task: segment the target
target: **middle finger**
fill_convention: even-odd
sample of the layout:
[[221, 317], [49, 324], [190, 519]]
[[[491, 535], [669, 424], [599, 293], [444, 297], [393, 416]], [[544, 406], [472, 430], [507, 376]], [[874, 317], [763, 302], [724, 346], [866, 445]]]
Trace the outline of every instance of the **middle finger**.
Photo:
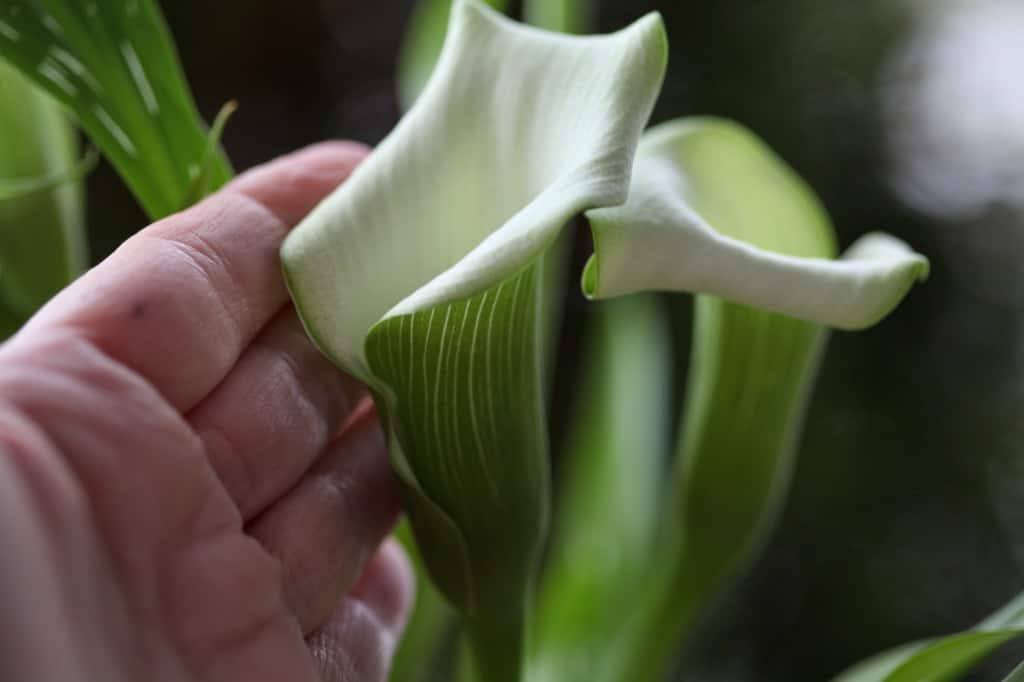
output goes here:
[[251, 519], [291, 488], [324, 450], [366, 391], [360, 383], [336, 369], [308, 340], [292, 307], [288, 305], [260, 334], [225, 379], [187, 418], [203, 443], [211, 463], [245, 520]]

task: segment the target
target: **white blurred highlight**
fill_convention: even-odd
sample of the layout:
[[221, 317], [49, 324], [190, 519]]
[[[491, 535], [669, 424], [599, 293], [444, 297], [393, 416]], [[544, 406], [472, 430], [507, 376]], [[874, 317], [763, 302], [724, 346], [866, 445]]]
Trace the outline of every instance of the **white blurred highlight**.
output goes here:
[[914, 208], [941, 218], [960, 219], [973, 217], [996, 205], [1024, 211], [1024, 3], [1019, 0], [949, 0], [915, 3], [920, 14], [920, 28], [891, 64], [884, 88], [889, 150], [892, 158], [892, 185], [901, 198]]

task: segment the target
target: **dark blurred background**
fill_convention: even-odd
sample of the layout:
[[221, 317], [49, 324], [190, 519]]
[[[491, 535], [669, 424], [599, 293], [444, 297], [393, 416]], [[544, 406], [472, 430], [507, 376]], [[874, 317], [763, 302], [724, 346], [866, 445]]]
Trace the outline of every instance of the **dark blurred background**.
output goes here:
[[[614, 30], [652, 9], [664, 14], [672, 46], [670, 67], [655, 121], [691, 114], [715, 114], [738, 119], [763, 137], [810, 182], [829, 208], [843, 246], [868, 230], [883, 229], [903, 238], [932, 259], [932, 275], [889, 320], [866, 333], [834, 333], [815, 395], [785, 516], [767, 552], [701, 635], [692, 655], [702, 681], [819, 681], [888, 644], [964, 629], [1006, 601], [1024, 585], [1024, 453], [1020, 447], [1023, 359], [1018, 349], [1024, 315], [1024, 214], [1024, 1], [1005, 0], [599, 0], [598, 29]], [[167, 0], [163, 4], [201, 110], [208, 121], [229, 98], [241, 103], [225, 134], [226, 148], [239, 170], [322, 138], [352, 138], [374, 144], [399, 118], [394, 89], [395, 58], [413, 0]], [[145, 221], [109, 167], [90, 178], [92, 248], [98, 260]], [[569, 307], [562, 383], [571, 383], [583, 304], [574, 298]], [[992, 680], [1024, 651], [1017, 646], [971, 679]]]

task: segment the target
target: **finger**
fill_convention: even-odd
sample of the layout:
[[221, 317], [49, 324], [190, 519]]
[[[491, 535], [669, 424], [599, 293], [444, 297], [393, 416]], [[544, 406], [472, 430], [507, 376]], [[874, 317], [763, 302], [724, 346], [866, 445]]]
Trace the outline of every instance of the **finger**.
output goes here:
[[301, 476], [338, 433], [340, 425], [350, 414], [366, 391], [358, 382], [339, 371], [310, 343], [292, 307], [287, 307], [259, 334], [224, 380], [189, 416], [189, 422], [202, 441], [211, 463], [245, 520], [250, 519], [294, 486]]
[[388, 630], [397, 635], [404, 631], [415, 596], [415, 575], [410, 561], [405, 551], [396, 539], [389, 537], [383, 543], [348, 596], [364, 603], [373, 611], [377, 618]]
[[292, 490], [253, 522], [247, 530], [282, 564], [285, 598], [305, 633], [309, 633], [324, 623], [343, 595], [352, 589], [371, 556], [396, 520], [399, 508], [396, 482], [387, 461], [383, 438], [376, 419], [364, 419], [348, 429]]
[[279, 265], [278, 248], [288, 230], [348, 175], [365, 153], [362, 147], [344, 142], [317, 145], [277, 160], [244, 175], [193, 208], [160, 221], [124, 243], [114, 254], [59, 295], [26, 329], [27, 335], [49, 324], [74, 327], [107, 354], [147, 378], [178, 410], [187, 411], [220, 382], [249, 342], [287, 299]]
[[322, 682], [382, 682], [387, 679], [394, 650], [404, 628], [413, 597], [413, 573], [404, 553], [395, 541], [387, 541], [368, 568], [356, 591], [346, 597], [324, 625], [309, 638], [309, 645]]
[[119, 539], [109, 547], [114, 561], [126, 575], [139, 576], [149, 573], [171, 547], [180, 547], [183, 536], [202, 537], [230, 526], [241, 526], [238, 514], [206, 460], [198, 439], [178, 413], [161, 400], [150, 384], [77, 335], [60, 329], [35, 341], [23, 337], [3, 347], [0, 374], [0, 394], [10, 410], [41, 435], [46, 446], [54, 450], [76, 484], [63, 488], [71, 494], [80, 485], [79, 495], [88, 500], [89, 513], [105, 537]]

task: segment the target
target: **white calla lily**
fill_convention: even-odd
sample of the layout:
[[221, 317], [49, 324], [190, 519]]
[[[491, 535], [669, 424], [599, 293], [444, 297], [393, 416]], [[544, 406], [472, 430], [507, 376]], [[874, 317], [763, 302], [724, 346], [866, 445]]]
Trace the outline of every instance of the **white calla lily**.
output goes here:
[[391, 454], [405, 493], [405, 504], [428, 572], [463, 617], [481, 677], [493, 682], [519, 679], [527, 605], [547, 524], [548, 472], [543, 373], [549, 292], [544, 275], [544, 256], [568, 221], [583, 210], [622, 203], [627, 199], [634, 154], [662, 82], [668, 51], [661, 18], [651, 14], [625, 30], [606, 36], [570, 37], [516, 24], [474, 0], [454, 2], [447, 38], [437, 68], [410, 112], [370, 157], [288, 237], [281, 251], [288, 285], [311, 338], [338, 365], [372, 386], [387, 424]]
[[[757, 138], [734, 122], [707, 118], [693, 118], [670, 122], [647, 131], [641, 143], [629, 201], [622, 206], [589, 211], [596, 250], [584, 273], [583, 288], [588, 297], [605, 298], [641, 291], [662, 290], [711, 294], [734, 302], [844, 329], [858, 329], [877, 323], [899, 303], [915, 281], [927, 277], [928, 261], [896, 238], [880, 233], [869, 234], [856, 241], [839, 260], [833, 260], [833, 235], [823, 210], [802, 181]], [[733, 224], [758, 227], [733, 234], [728, 231]], [[747, 196], [735, 196], [739, 187]]]

